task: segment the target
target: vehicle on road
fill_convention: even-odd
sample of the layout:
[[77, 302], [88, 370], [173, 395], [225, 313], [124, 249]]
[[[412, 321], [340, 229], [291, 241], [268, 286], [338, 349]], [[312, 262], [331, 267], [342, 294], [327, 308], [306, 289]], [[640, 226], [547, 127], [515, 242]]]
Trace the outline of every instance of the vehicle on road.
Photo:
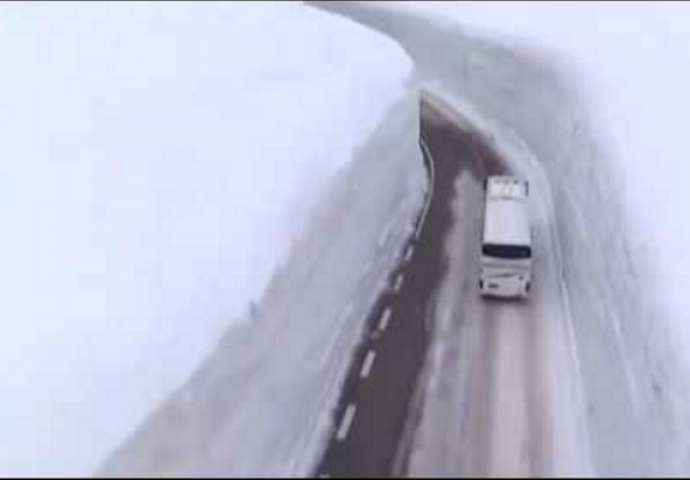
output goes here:
[[530, 292], [532, 277], [532, 258], [531, 229], [527, 201], [529, 193], [528, 181], [509, 176], [490, 176], [485, 181], [485, 210], [482, 243], [481, 268], [479, 286], [481, 294], [487, 296], [512, 297], [526, 297]]

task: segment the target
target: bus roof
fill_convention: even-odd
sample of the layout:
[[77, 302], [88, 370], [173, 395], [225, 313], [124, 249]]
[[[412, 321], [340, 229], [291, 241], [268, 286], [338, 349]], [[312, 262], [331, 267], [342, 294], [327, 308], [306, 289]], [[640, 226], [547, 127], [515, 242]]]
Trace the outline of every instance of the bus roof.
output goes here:
[[514, 177], [506, 176], [492, 176], [488, 178], [487, 191], [487, 196], [491, 198], [501, 197], [516, 198], [522, 198], [527, 197], [528, 186], [526, 181]]
[[487, 188], [483, 243], [501, 245], [531, 245], [531, 233], [526, 201], [526, 186], [525, 182], [507, 177], [490, 177]]

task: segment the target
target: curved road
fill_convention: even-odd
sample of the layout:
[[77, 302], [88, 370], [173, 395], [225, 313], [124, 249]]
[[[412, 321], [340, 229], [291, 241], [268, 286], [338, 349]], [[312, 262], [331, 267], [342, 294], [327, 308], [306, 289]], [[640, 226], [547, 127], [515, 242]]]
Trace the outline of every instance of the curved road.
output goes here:
[[[483, 200], [481, 181], [486, 175], [506, 173], [506, 166], [478, 134], [465, 130], [427, 102], [422, 102], [420, 132], [423, 149], [434, 180], [427, 214], [420, 217], [418, 232], [406, 249], [399, 269], [391, 275], [389, 290], [384, 293], [368, 319], [368, 331], [351, 366], [335, 417], [333, 436], [318, 468], [319, 477], [377, 477], [410, 474], [417, 476], [539, 476], [589, 473], [582, 405], [578, 400], [578, 376], [569, 345], [568, 319], [558, 286], [557, 261], [546, 204], [534, 184], [530, 197], [536, 257], [534, 261], [535, 287], [529, 300], [521, 302], [485, 301], [477, 292]], [[432, 337], [435, 351], [427, 352]]]
[[455, 181], [463, 172], [472, 175], [478, 182], [486, 173], [500, 173], [500, 161], [482, 142], [478, 135], [456, 128], [424, 101], [421, 106], [421, 144], [431, 181], [430, 196], [425, 210], [419, 219], [415, 237], [407, 244], [400, 267], [391, 275], [389, 289], [378, 301], [368, 321], [368, 331], [350, 369], [336, 413], [333, 437], [318, 469], [319, 476], [386, 476], [399, 473], [404, 467], [407, 455], [402, 440], [410, 430], [417, 382], [425, 360], [429, 338], [429, 328], [433, 319], [439, 287], [448, 270], [448, 260], [445, 254], [445, 243], [453, 222], [453, 200], [455, 196]]

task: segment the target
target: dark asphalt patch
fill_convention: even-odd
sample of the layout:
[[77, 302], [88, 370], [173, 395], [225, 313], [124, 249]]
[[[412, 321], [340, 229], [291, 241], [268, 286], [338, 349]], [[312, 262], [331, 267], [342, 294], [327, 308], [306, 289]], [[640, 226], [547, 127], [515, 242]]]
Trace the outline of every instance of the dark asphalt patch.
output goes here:
[[[334, 413], [333, 437], [317, 469], [317, 474], [335, 477], [383, 477], [392, 475], [396, 459], [414, 403], [420, 375], [424, 366], [430, 335], [428, 323], [434, 312], [436, 291], [447, 272], [448, 260], [445, 251], [446, 239], [454, 222], [453, 211], [456, 180], [465, 170], [480, 182], [488, 174], [506, 173], [501, 161], [477, 132], [464, 131], [448, 121], [422, 101], [420, 131], [434, 159], [435, 184], [426, 219], [418, 239], [413, 238], [403, 247], [400, 266], [389, 276], [389, 288], [378, 299], [368, 318], [366, 331], [350, 366], [339, 403]], [[357, 410], [346, 438], [338, 440], [336, 434], [349, 405], [356, 405]], [[359, 378], [368, 351], [376, 351], [376, 361], [367, 380]], [[390, 321], [384, 333], [377, 330], [385, 308], [391, 308]], [[405, 275], [399, 292], [392, 291], [399, 274]], [[408, 263], [401, 261], [410, 245], [415, 249]]]

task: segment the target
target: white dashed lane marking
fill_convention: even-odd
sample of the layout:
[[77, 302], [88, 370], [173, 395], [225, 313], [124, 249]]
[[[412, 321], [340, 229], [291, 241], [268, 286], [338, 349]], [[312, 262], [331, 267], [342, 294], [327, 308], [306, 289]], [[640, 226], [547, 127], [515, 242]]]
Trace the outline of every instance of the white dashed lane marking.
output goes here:
[[404, 259], [404, 262], [409, 262], [413, 254], [414, 250], [414, 246], [413, 245], [409, 245], [411, 246], [408, 246]]
[[337, 440], [341, 442], [347, 438], [355, 416], [357, 407], [353, 404], [349, 404], [342, 419], [336, 436]]
[[370, 349], [365, 359], [362, 369], [360, 373], [360, 378], [364, 379], [368, 378], [371, 372], [375, 358], [376, 358], [376, 352]]
[[387, 307], [382, 315], [382, 316], [379, 323], [378, 330], [383, 331], [385, 331], [388, 325], [392, 312], [390, 307]]
[[396, 279], [394, 286], [394, 292], [398, 293], [400, 289], [404, 280], [404, 274], [400, 273]]

